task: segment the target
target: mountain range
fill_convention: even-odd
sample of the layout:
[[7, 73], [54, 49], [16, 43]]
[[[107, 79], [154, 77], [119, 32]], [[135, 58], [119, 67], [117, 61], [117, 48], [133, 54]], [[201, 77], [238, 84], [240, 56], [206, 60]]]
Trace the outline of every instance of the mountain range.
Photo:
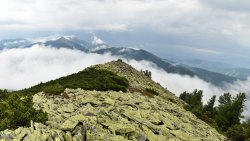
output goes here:
[[97, 37], [93, 37], [93, 41], [90, 43], [86, 41], [77, 38], [73, 36], [63, 36], [56, 39], [47, 40], [42, 42], [41, 41], [37, 42], [32, 41], [27, 39], [14, 39], [4, 40], [0, 41], [0, 49], [23, 48], [28, 48], [37, 45], [42, 45], [47, 47], [58, 48], [62, 48], [73, 49], [81, 51], [87, 53], [91, 53], [104, 54], [109, 53], [113, 56], [120, 57], [124, 59], [131, 60], [142, 61], [142, 60], [151, 62], [155, 64], [160, 68], [164, 70], [169, 73], [184, 75], [190, 76], [192, 77], [196, 76], [205, 81], [213, 84], [217, 86], [224, 86], [228, 83], [232, 83], [238, 80], [244, 80], [250, 73], [248, 69], [243, 70], [241, 69], [239, 70], [235, 69], [235, 71], [229, 69], [222, 72], [223, 68], [217, 69], [219, 70], [214, 69], [208, 65], [204, 64], [198, 65], [194, 65], [198, 63], [190, 61], [174, 59], [173, 60], [163, 59], [145, 50], [141, 49], [132, 48], [124, 47], [114, 47], [107, 44], [103, 41]]

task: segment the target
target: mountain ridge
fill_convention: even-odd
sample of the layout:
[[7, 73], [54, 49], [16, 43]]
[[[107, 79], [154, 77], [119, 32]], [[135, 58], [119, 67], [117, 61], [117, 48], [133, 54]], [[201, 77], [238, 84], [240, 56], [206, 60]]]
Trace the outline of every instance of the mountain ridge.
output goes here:
[[[81, 140], [86, 141], [97, 140], [126, 141], [124, 140], [147, 141], [187, 140], [211, 140], [216, 141], [225, 140], [226, 138], [204, 122], [199, 119], [191, 113], [183, 108], [184, 102], [143, 74], [121, 60], [119, 60], [89, 67], [84, 71], [93, 69], [110, 71], [121, 77], [125, 77], [129, 83], [129, 87], [126, 92], [109, 90], [107, 91], [85, 90], [80, 88], [74, 89], [66, 89], [59, 94], [54, 95], [49, 92], [39, 92], [33, 95], [32, 103], [34, 103], [33, 107], [37, 110], [41, 110], [48, 114], [48, 119], [44, 124], [31, 121], [30, 127], [20, 127], [15, 130], [5, 130], [0, 133], [0, 140], [10, 140], [14, 139], [21, 140], [51, 140], [60, 141], [65, 140], [69, 141], [74, 140]], [[145, 88], [150, 88], [157, 91], [159, 95], [146, 96], [144, 93]], [[71, 75], [67, 77], [73, 77]]]

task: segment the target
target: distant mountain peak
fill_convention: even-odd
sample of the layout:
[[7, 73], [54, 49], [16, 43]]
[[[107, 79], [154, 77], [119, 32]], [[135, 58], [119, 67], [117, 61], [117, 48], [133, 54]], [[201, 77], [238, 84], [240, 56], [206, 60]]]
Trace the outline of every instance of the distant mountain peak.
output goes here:
[[55, 41], [71, 41], [69, 40], [62, 36], [62, 37], [59, 38]]
[[75, 49], [80, 50], [84, 52], [88, 52], [88, 49], [90, 45], [86, 42], [78, 39], [74, 36], [62, 36], [60, 37], [55, 40], [50, 40], [43, 43], [46, 46], [54, 47], [58, 48], [62, 48]]
[[69, 35], [71, 36], [63, 36], [60, 38], [64, 38], [68, 40], [74, 40], [78, 38], [74, 35]]
[[92, 35], [92, 39], [91, 43], [94, 45], [99, 45], [106, 44], [105, 41], [104, 41], [100, 38], [95, 35], [93, 37]]
[[93, 49], [90, 51], [95, 51], [108, 48], [110, 47], [107, 43], [100, 38], [95, 35], [93, 36], [92, 37], [92, 41], [91, 42], [93, 46]]
[[[72, 36], [61, 36], [61, 37], [58, 37], [58, 39], [54, 40], [54, 41], [68, 42], [69, 43], [69, 42], [74, 42], [74, 40], [76, 40], [77, 38], [76, 37], [72, 37]], [[52, 41], [53, 41], [53, 40]]]

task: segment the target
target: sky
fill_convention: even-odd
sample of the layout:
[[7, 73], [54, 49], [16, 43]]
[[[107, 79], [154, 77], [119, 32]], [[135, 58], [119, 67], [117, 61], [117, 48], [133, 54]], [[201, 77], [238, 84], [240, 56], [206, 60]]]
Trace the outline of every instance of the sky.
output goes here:
[[250, 12], [249, 8], [250, 4], [249, 0], [153, 0], [81, 0], [83, 1], [75, 0], [0, 0], [0, 39], [14, 38], [18, 38], [22, 37], [26, 38], [46, 36], [56, 34], [69, 35], [73, 34], [78, 36], [83, 39], [94, 32], [108, 43], [115, 46], [128, 46], [146, 49], [164, 58], [171, 55], [178, 57], [191, 56], [196, 58], [214, 61], [228, 62], [242, 66], [249, 66], [250, 62], [250, 39]]

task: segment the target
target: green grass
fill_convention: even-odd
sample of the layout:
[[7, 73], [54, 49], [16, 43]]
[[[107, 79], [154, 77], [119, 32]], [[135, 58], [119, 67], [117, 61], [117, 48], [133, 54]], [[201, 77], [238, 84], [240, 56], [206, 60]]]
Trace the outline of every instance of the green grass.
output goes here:
[[33, 108], [32, 98], [34, 94], [42, 91], [48, 94], [56, 95], [61, 93], [67, 88], [73, 88], [71, 89], [81, 88], [86, 90], [109, 91], [107, 90], [119, 91], [123, 91], [123, 92], [127, 91], [129, 84], [127, 79], [123, 77], [120, 77], [113, 73], [109, 71], [103, 70], [98, 70], [93, 68], [89, 68], [85, 70], [65, 77], [64, 77], [44, 83], [41, 83], [35, 86], [25, 89], [19, 91], [9, 92], [0, 90], [0, 131], [8, 128], [10, 129], [14, 129], [20, 126], [30, 126], [30, 120], [37, 122], [43, 122], [47, 121], [47, 114], [40, 110], [38, 111]]

